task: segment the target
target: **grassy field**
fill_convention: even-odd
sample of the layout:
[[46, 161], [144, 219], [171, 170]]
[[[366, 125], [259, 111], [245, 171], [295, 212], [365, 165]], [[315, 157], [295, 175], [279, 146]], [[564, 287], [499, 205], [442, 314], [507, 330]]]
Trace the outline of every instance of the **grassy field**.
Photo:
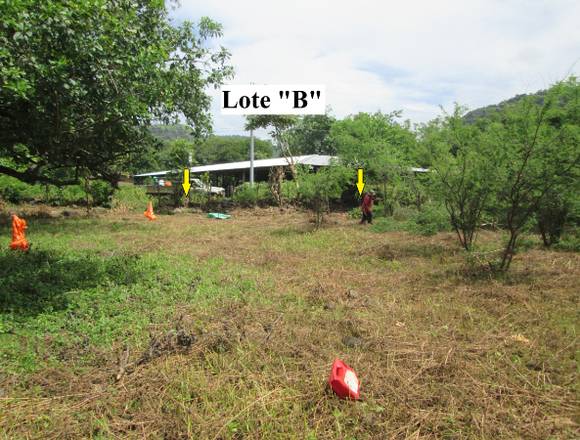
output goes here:
[[[294, 211], [235, 211], [230, 221], [209, 220], [201, 214], [164, 215], [148, 223], [141, 213], [103, 214], [90, 218], [29, 219], [28, 236], [33, 245], [29, 255], [8, 251], [9, 225], [3, 223], [0, 244], [0, 438], [153, 438], [176, 439], [306, 438], [311, 439], [424, 438], [579, 438], [578, 341], [580, 254], [544, 250], [533, 244], [515, 258], [510, 274], [494, 278], [474, 261], [467, 262], [451, 232], [427, 237], [360, 226], [345, 214], [333, 214], [324, 228], [313, 233], [307, 214]], [[361, 381], [362, 401], [341, 401], [329, 392], [326, 382], [332, 362], [337, 356], [354, 367]], [[489, 250], [499, 246], [500, 234], [487, 232], [479, 238]]]

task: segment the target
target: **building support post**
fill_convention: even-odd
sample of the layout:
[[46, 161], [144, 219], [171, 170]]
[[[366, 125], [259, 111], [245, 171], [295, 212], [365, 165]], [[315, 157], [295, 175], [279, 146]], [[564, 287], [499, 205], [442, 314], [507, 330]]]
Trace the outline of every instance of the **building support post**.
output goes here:
[[250, 185], [253, 186], [254, 184], [254, 139], [253, 130], [250, 130], [250, 181]]

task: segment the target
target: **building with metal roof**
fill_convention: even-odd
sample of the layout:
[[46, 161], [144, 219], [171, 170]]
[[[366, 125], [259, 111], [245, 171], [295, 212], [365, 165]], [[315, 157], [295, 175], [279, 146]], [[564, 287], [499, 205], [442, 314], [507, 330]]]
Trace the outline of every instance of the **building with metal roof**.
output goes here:
[[[331, 165], [332, 161], [338, 159], [334, 156], [322, 155], [305, 155], [288, 158], [282, 157], [266, 159], [254, 160], [255, 181], [267, 180], [270, 169], [274, 167], [288, 167], [292, 162], [296, 165], [302, 165], [309, 166], [315, 169], [322, 167]], [[250, 160], [246, 161], [234, 162], [197, 166], [190, 167], [190, 174], [199, 174], [210, 173], [212, 180], [220, 181], [227, 177], [229, 181], [234, 180], [238, 183], [248, 180], [250, 166]], [[135, 183], [139, 183], [148, 178], [162, 178], [167, 177], [178, 172], [177, 170], [167, 170], [154, 172], [137, 174], [133, 176]]]

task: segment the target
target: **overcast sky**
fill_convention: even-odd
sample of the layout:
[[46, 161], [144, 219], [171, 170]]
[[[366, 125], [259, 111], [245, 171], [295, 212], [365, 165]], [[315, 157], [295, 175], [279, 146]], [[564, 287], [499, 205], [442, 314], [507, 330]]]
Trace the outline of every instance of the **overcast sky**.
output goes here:
[[[340, 117], [359, 112], [403, 110], [403, 118], [416, 122], [425, 122], [439, 114], [439, 105], [450, 108], [455, 101], [472, 108], [495, 103], [518, 94], [536, 91], [572, 73], [580, 73], [580, 0], [401, 0], [395, 1], [381, 0], [286, 0], [182, 0], [180, 8], [173, 12], [175, 19], [196, 21], [202, 16], [208, 16], [224, 25], [224, 37], [220, 42], [231, 51], [236, 75], [231, 84], [259, 83], [280, 84], [297, 83], [326, 84], [327, 102], [336, 116]], [[213, 112], [215, 134], [243, 134], [243, 118], [238, 116], [221, 116], [219, 108], [219, 94], [215, 93]]]

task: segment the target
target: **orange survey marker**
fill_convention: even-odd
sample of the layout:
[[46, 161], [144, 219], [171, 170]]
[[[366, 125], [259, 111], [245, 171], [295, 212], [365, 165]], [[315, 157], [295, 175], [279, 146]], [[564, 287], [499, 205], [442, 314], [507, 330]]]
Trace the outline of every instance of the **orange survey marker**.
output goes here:
[[27, 228], [27, 224], [25, 220], [20, 218], [16, 215], [12, 215], [12, 241], [9, 247], [14, 250], [19, 249], [25, 251], [29, 250], [29, 244], [25, 236], [25, 229]]
[[156, 220], [156, 216], [154, 215], [152, 203], [153, 202], [149, 201], [148, 204], [146, 211], [144, 213], [145, 217], [147, 217], [150, 221]]

